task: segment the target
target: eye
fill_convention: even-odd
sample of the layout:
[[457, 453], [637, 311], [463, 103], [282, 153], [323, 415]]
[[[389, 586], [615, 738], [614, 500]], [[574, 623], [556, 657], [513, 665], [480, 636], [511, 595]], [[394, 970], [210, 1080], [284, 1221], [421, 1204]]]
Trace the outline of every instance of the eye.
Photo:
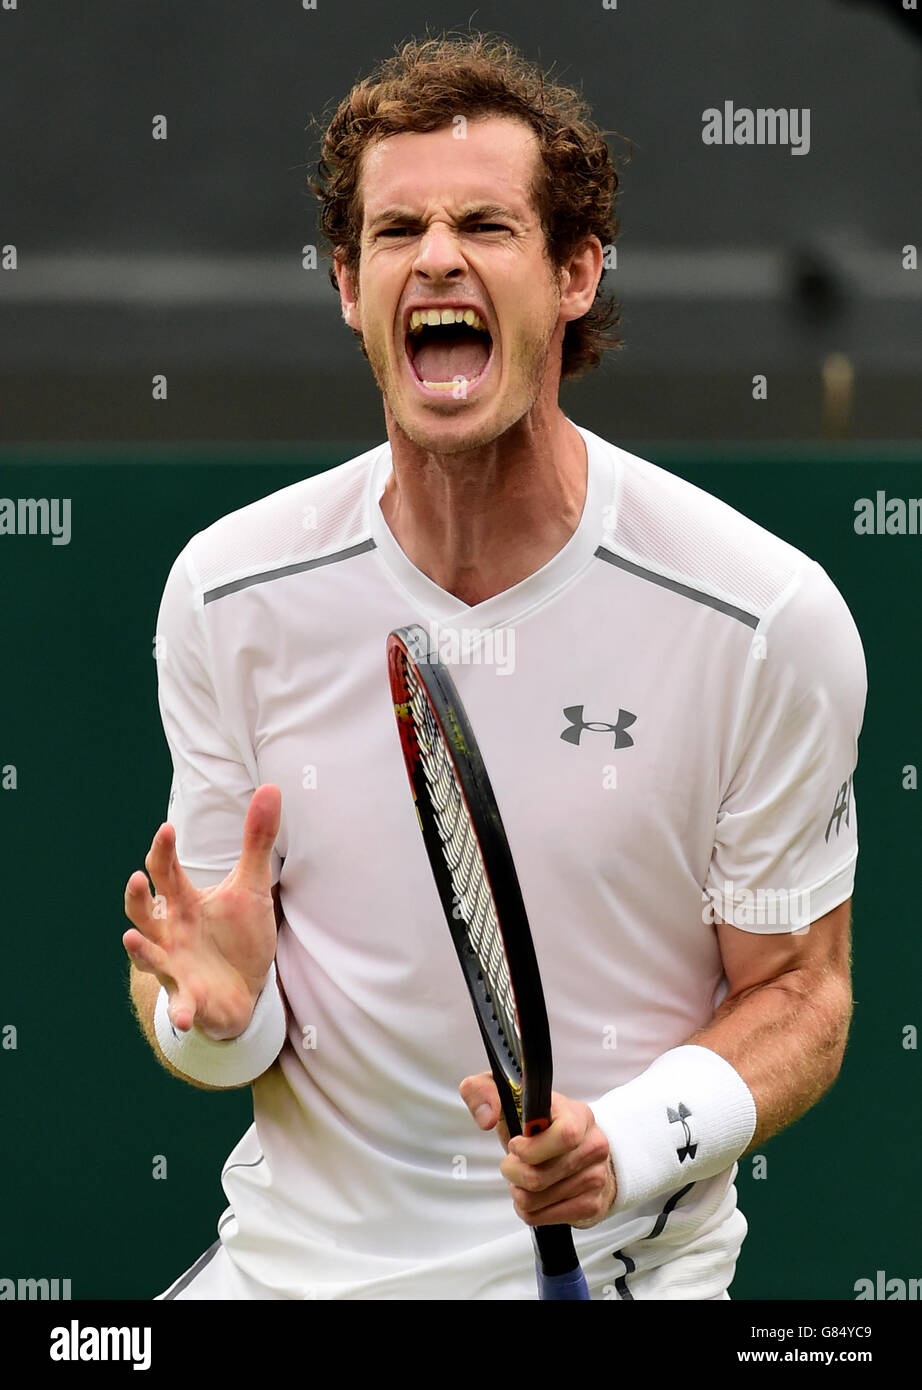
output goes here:
[[[414, 229], [402, 226], [395, 226], [382, 229], [378, 232], [377, 236], [395, 238], [415, 234]], [[484, 222], [468, 223], [468, 230], [477, 231], [483, 230], [509, 232], [509, 228], [502, 224]]]

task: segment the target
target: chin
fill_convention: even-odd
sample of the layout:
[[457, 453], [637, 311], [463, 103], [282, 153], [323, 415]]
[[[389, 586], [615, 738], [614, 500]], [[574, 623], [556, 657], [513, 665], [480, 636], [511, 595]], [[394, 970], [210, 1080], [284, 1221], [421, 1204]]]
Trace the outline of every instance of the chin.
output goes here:
[[488, 445], [501, 436], [515, 421], [491, 417], [475, 422], [461, 413], [452, 415], [447, 412], [439, 419], [420, 419], [418, 413], [403, 409], [398, 412], [391, 405], [390, 413], [405, 436], [415, 445], [432, 453], [448, 456], [468, 452]]

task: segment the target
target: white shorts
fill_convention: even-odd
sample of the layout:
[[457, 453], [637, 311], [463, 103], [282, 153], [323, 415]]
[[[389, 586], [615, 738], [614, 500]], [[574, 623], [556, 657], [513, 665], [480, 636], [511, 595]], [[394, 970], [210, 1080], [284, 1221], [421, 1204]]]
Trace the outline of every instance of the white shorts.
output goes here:
[[[219, 1239], [176, 1281], [153, 1301], [190, 1300], [252, 1300], [257, 1301], [280, 1300], [282, 1296], [258, 1283], [241, 1271], [231, 1259]], [[704, 1301], [729, 1301], [729, 1293], [725, 1291]], [[643, 1297], [642, 1288], [634, 1294]]]

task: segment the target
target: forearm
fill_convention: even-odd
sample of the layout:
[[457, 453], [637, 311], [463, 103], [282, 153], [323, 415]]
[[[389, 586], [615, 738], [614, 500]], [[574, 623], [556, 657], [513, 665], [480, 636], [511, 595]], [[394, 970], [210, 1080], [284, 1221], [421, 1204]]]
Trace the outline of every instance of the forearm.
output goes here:
[[833, 971], [818, 979], [815, 974], [795, 970], [780, 979], [745, 990], [725, 1000], [709, 1025], [689, 1038], [686, 1042], [711, 1049], [731, 1064], [749, 1087], [757, 1109], [756, 1130], [746, 1152], [750, 1152], [806, 1112], [830, 1088], [838, 1074], [844, 1053], [852, 1010], [851, 989]]
[[175, 1068], [164, 1056], [157, 1042], [154, 1026], [154, 1013], [161, 985], [155, 976], [139, 970], [132, 963], [130, 971], [130, 994], [134, 1013], [142, 1032], [161, 1066], [177, 1078], [198, 1089], [210, 1091], [236, 1089], [241, 1087], [223, 1087], [208, 1085], [192, 1078]]

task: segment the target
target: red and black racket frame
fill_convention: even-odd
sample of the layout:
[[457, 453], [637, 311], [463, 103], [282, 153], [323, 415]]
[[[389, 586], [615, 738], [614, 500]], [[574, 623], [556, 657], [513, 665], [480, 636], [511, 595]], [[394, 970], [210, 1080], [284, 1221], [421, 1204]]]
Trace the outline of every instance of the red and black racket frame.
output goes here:
[[[539, 1134], [549, 1126], [553, 1069], [550, 1030], [538, 965], [518, 877], [498, 807], [480, 750], [450, 673], [432, 649], [426, 629], [413, 625], [391, 632], [387, 644], [388, 671], [404, 759], [434, 880], [478, 1021], [510, 1136]], [[521, 1069], [507, 1046], [493, 1007], [489, 987], [462, 923], [455, 915], [457, 906], [450, 870], [445, 861], [409, 705], [406, 665], [413, 666], [440, 729], [475, 830], [505, 949], [518, 1024], [522, 1055]], [[550, 1280], [579, 1268], [569, 1225], [532, 1227], [540, 1265]], [[519, 1091], [520, 1121], [514, 1092]]]

